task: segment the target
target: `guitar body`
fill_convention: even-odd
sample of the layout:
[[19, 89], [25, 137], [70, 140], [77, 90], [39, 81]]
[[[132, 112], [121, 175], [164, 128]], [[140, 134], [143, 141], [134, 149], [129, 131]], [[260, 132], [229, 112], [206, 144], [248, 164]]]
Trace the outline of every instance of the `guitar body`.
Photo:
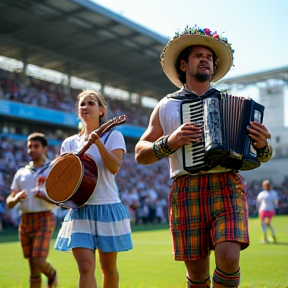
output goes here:
[[98, 174], [97, 166], [93, 158], [88, 154], [77, 155], [73, 153], [65, 153], [58, 157], [46, 179], [45, 186], [47, 196], [55, 203], [61, 207], [66, 208], [78, 208], [86, 204], [91, 197], [97, 184]]
[[[78, 208], [86, 204], [92, 196], [96, 186], [98, 178], [98, 171], [97, 166], [93, 158], [89, 154], [85, 153], [93, 143], [92, 133], [89, 136], [88, 141], [77, 154], [71, 152], [63, 154], [56, 159], [49, 174], [45, 182], [45, 192], [38, 189], [37, 197], [45, 199], [46, 201], [54, 203], [64, 208], [71, 208], [73, 209]], [[95, 133], [100, 137], [113, 126], [121, 124], [125, 122], [127, 118], [126, 114], [121, 116], [116, 117], [101, 125], [97, 130], [93, 131]]]

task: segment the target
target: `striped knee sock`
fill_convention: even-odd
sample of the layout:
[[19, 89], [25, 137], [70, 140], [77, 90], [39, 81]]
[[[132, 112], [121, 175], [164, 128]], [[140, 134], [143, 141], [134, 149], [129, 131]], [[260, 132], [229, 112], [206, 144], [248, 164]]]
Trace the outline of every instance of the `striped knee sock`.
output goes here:
[[213, 287], [216, 288], [220, 288], [227, 287], [236, 288], [239, 286], [240, 278], [240, 267], [236, 272], [232, 273], [227, 273], [221, 270], [217, 267], [216, 268], [214, 271], [213, 280]]
[[187, 287], [190, 288], [210, 288], [210, 276], [209, 276], [203, 281], [193, 281], [187, 276], [186, 275], [187, 281]]
[[30, 276], [30, 287], [33, 288], [39, 288], [41, 287], [42, 279], [40, 274], [39, 276], [33, 277]]

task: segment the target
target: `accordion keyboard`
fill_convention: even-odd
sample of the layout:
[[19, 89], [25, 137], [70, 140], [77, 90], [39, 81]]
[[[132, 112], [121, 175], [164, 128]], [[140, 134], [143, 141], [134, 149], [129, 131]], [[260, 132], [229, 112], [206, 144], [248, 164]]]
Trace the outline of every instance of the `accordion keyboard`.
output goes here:
[[[204, 141], [199, 143], [192, 143], [188, 145], [185, 145], [183, 149], [185, 150], [184, 155], [184, 166], [189, 167], [193, 167], [195, 168], [199, 166], [204, 166], [205, 145]], [[203, 126], [203, 107], [202, 100], [198, 100], [188, 103], [183, 103], [182, 108], [182, 122], [185, 123], [189, 122], [197, 124], [199, 126]]]
[[251, 99], [238, 96], [234, 96], [211, 89], [208, 94], [183, 100], [180, 105], [180, 115], [181, 123], [193, 123], [202, 128], [202, 140], [198, 143], [193, 142], [182, 147], [183, 163], [183, 169], [191, 173], [197, 173], [201, 171], [208, 171], [216, 167], [224, 167], [220, 169], [249, 170], [259, 167], [260, 163], [247, 129], [251, 121], [257, 121], [261, 123], [263, 120], [264, 106], [256, 102]]

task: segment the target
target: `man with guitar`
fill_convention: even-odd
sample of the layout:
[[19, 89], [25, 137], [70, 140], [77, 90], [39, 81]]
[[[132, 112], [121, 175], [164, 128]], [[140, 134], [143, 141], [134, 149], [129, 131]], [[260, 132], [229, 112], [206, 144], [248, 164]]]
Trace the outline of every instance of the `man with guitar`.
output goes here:
[[[84, 161], [88, 158], [93, 161], [95, 165], [90, 165], [89, 175], [79, 175], [79, 179], [84, 177], [86, 182], [91, 184], [87, 186], [86, 190], [92, 190], [91, 197], [86, 201], [85, 205], [78, 207], [71, 207], [66, 216], [60, 230], [56, 241], [55, 248], [60, 251], [68, 251], [72, 250], [73, 255], [78, 265], [79, 275], [78, 288], [96, 288], [95, 270], [96, 266], [95, 253], [97, 249], [100, 259], [100, 264], [103, 277], [103, 282], [101, 287], [106, 288], [110, 287], [115, 288], [119, 287], [119, 277], [117, 267], [117, 252], [126, 251], [132, 249], [130, 220], [128, 211], [124, 204], [120, 201], [118, 189], [115, 180], [115, 175], [119, 170], [121, 166], [124, 153], [126, 149], [124, 138], [120, 132], [116, 130], [107, 131], [103, 134], [98, 132], [102, 127], [101, 123], [104, 118], [106, 110], [106, 105], [104, 97], [98, 92], [90, 90], [85, 90], [78, 95], [78, 116], [81, 120], [83, 124], [83, 129], [79, 134], [71, 136], [64, 140], [61, 147], [61, 154], [58, 158], [69, 158], [69, 153], [74, 153], [77, 157], [80, 153], [79, 161]], [[71, 169], [71, 175], [66, 176], [70, 179], [76, 176], [75, 170]], [[68, 178], [62, 185], [67, 185]], [[85, 149], [85, 157], [81, 154]], [[86, 174], [85, 168], [83, 173]]]
[[28, 153], [32, 160], [29, 164], [17, 171], [14, 177], [11, 187], [11, 192], [6, 201], [7, 207], [12, 208], [19, 204], [19, 210], [21, 214], [20, 233], [20, 239], [24, 256], [29, 261], [30, 275], [30, 288], [40, 288], [42, 279], [40, 274], [44, 274], [48, 279], [47, 287], [50, 288], [56, 287], [57, 283], [57, 279], [56, 270], [46, 261], [48, 256], [50, 241], [54, 231], [55, 225], [55, 217], [52, 211], [56, 205], [36, 197], [39, 178], [47, 175], [50, 163], [46, 157], [48, 149], [48, 142], [44, 134], [40, 133], [33, 133], [28, 136], [27, 143]]

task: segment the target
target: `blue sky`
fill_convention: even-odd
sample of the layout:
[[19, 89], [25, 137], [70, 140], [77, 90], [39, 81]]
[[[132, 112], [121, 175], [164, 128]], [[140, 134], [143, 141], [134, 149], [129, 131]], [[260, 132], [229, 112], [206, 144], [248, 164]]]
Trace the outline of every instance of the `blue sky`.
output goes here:
[[186, 25], [193, 26], [196, 24], [202, 28], [209, 28], [225, 35], [235, 51], [234, 56], [234, 66], [224, 78], [227, 78], [288, 66], [288, 0], [179, 0], [95, 0], [94, 2], [119, 14], [147, 28], [164, 36], [172, 37], [177, 30], [182, 30]]

